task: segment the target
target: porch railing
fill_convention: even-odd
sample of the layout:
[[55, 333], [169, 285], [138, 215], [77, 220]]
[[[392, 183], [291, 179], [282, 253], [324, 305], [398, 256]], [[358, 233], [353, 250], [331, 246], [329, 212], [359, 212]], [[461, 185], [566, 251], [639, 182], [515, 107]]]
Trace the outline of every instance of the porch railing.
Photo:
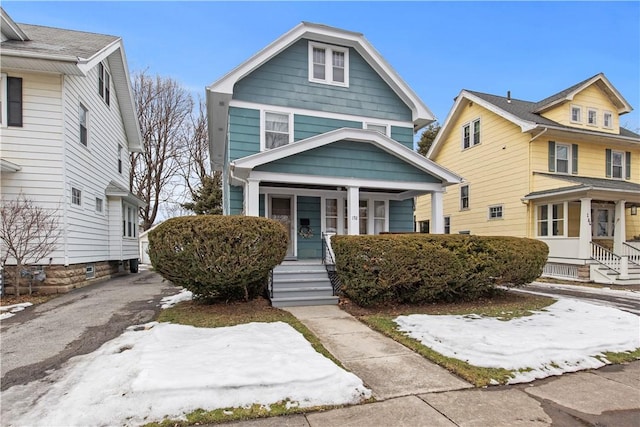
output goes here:
[[637, 248], [623, 241], [622, 246], [622, 251], [621, 255], [627, 257], [629, 262], [637, 266], [640, 266], [640, 249]]
[[340, 282], [337, 275], [336, 271], [335, 262], [335, 255], [332, 248], [331, 243], [331, 238], [332, 234], [322, 232], [322, 248], [323, 256], [322, 261], [327, 271], [333, 290], [333, 295], [335, 296], [339, 294], [340, 290]]
[[618, 255], [606, 248], [594, 242], [590, 242], [591, 248], [591, 258], [600, 264], [606, 267], [614, 272], [619, 274], [619, 278], [624, 279], [628, 278], [628, 257]]

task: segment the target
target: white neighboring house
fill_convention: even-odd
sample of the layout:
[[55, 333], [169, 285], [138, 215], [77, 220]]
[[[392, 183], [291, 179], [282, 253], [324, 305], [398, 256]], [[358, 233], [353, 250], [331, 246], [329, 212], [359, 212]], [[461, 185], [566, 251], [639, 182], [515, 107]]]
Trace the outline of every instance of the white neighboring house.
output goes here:
[[141, 151], [142, 143], [122, 39], [118, 37], [34, 25], [16, 24], [1, 7], [1, 13], [0, 154], [2, 199], [14, 199], [21, 193], [40, 206], [58, 211], [62, 236], [51, 258], [42, 261], [46, 276], [45, 282], [33, 284], [42, 292], [64, 292], [98, 278], [103, 278], [126, 270], [137, 271], [138, 257], [138, 208], [145, 204], [129, 191], [129, 153]]
[[151, 263], [148, 252], [149, 248], [149, 233], [155, 229], [160, 224], [156, 224], [147, 230], [140, 233], [139, 238], [139, 259], [141, 264], [151, 265]]

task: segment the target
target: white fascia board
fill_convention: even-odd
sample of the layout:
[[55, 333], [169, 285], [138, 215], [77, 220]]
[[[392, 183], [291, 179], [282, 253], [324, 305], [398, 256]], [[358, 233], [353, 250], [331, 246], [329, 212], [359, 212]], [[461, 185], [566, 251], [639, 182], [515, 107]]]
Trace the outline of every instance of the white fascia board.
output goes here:
[[392, 155], [440, 179], [447, 184], [460, 183], [462, 178], [441, 166], [377, 131], [365, 129], [342, 128], [318, 135], [273, 149], [242, 158], [232, 162], [232, 168], [239, 169], [251, 170], [258, 166], [310, 150], [342, 140], [370, 143], [382, 149]]
[[118, 38], [103, 48], [91, 57], [89, 58], [78, 58], [78, 67], [83, 70], [85, 74], [94, 67], [100, 62], [104, 60], [108, 57], [114, 52], [119, 49], [122, 51], [122, 39]]
[[303, 22], [276, 40], [218, 80], [207, 87], [207, 91], [228, 94], [232, 94], [235, 83], [281, 52], [301, 38], [354, 48], [365, 60], [411, 109], [415, 129], [421, 128], [436, 120], [435, 116], [416, 94], [368, 41], [362, 34], [321, 25]]
[[1, 23], [0, 27], [3, 33], [7, 36], [9, 40], [26, 41], [30, 40], [27, 34], [22, 30], [18, 24], [13, 21], [13, 20], [3, 8], [0, 8]]
[[0, 171], [3, 172], [17, 172], [21, 170], [23, 168], [19, 165], [11, 162], [4, 159], [0, 159]]

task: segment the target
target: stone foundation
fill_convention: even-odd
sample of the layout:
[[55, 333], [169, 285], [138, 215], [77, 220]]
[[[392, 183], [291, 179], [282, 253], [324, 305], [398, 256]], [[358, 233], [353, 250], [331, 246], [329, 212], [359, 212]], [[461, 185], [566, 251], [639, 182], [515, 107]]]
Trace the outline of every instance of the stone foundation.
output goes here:
[[[67, 266], [59, 265], [35, 266], [23, 267], [24, 270], [28, 270], [32, 272], [43, 271], [46, 276], [45, 281], [32, 280], [32, 291], [35, 293], [45, 294], [66, 293], [73, 289], [82, 287], [120, 275], [128, 274], [129, 270], [129, 262], [125, 261], [121, 262], [117, 261], [104, 261], [91, 263], [73, 264]], [[14, 286], [15, 266], [6, 265], [3, 274], [3, 282], [5, 294], [14, 294], [15, 290]], [[21, 277], [20, 295], [28, 294], [30, 277]], [[87, 278], [87, 265], [94, 265], [94, 276], [91, 278]]]
[[578, 280], [581, 281], [591, 281], [590, 272], [590, 266], [588, 265], [580, 265], [577, 270], [578, 272]]

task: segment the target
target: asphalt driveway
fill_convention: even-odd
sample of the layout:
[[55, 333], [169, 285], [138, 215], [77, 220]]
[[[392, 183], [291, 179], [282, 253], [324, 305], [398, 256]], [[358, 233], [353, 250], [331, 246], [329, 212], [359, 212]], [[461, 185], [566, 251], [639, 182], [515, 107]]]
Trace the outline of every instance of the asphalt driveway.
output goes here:
[[60, 366], [71, 357], [92, 352], [108, 341], [118, 336], [129, 326], [151, 321], [159, 310], [159, 302], [162, 297], [177, 293], [178, 289], [154, 272], [142, 271], [140, 273], [123, 276], [75, 290], [40, 305], [29, 307], [15, 316], [2, 321], [0, 327], [1, 380], [0, 391], [15, 385], [25, 384], [43, 377]]

